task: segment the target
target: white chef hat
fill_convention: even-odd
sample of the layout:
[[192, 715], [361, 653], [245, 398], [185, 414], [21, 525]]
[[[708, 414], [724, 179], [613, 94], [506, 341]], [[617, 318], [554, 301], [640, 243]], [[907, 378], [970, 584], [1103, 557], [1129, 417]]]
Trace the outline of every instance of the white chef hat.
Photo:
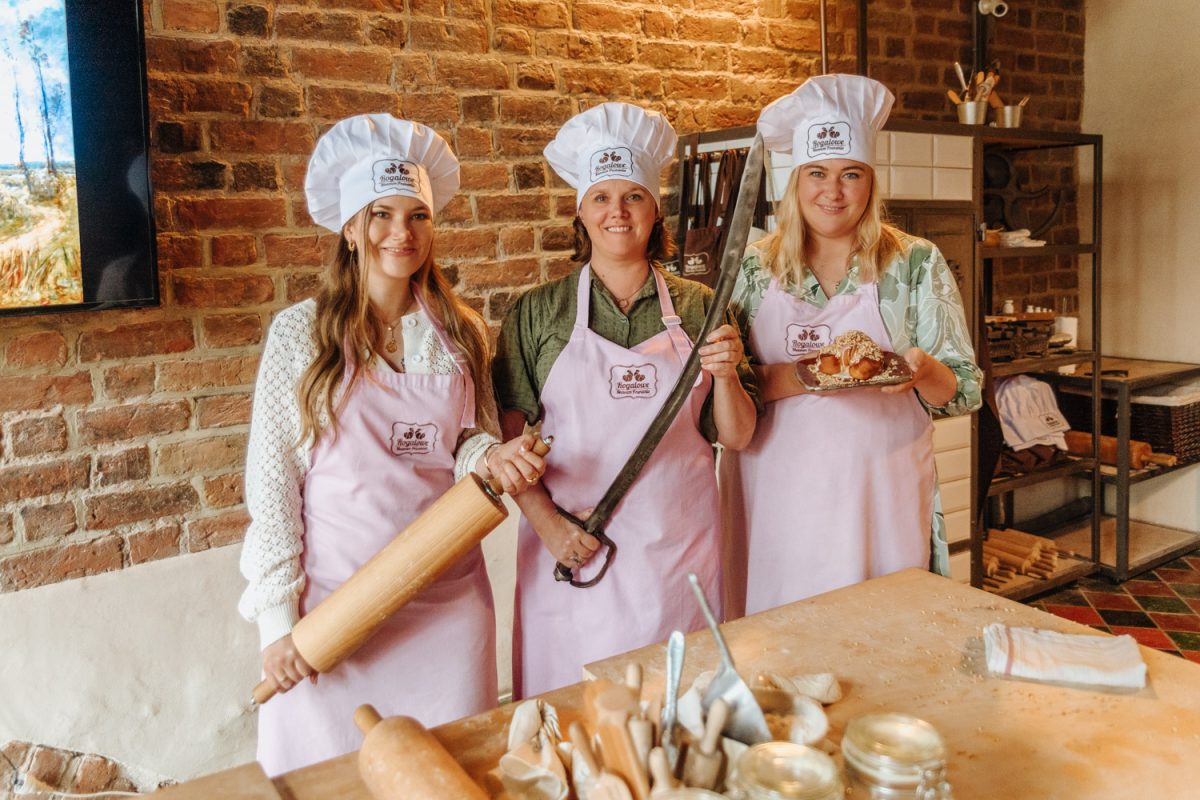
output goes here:
[[832, 159], [850, 159], [873, 167], [876, 135], [886, 121], [895, 99], [893, 95], [882, 83], [866, 77], [846, 74], [831, 74], [812, 77], [791, 93], [772, 102], [760, 114], [757, 125], [768, 150], [793, 154], [793, 168], [816, 161]]
[[574, 116], [562, 126], [555, 137], [544, 149], [545, 156], [556, 173], [577, 190], [577, 208], [590, 187], [605, 180], [624, 179], [641, 185], [651, 193], [656, 203], [660, 205], [660, 173], [675, 157], [678, 136], [662, 114], [625, 103], [606, 102]]
[[384, 197], [401, 195], [419, 198], [435, 213], [453, 197], [459, 186], [459, 163], [444, 140], [429, 127], [381, 113], [358, 115], [341, 120], [320, 138], [309, 163], [305, 184], [309, 213], [319, 225], [339, 233], [346, 221], [372, 201]]

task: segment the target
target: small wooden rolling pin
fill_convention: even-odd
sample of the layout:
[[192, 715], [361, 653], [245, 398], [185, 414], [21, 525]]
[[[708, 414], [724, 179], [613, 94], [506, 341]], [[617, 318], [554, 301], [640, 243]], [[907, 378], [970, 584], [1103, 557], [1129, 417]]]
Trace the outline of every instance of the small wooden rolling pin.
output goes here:
[[355, 711], [354, 720], [365, 736], [358, 755], [359, 772], [375, 800], [444, 800], [451, 798], [466, 800], [485, 800], [488, 796], [467, 774], [434, 736], [415, 719], [399, 716], [382, 719], [374, 707], [364, 704]]
[[[1174, 455], [1154, 453], [1149, 443], [1130, 439], [1129, 444], [1130, 465], [1131, 469], [1143, 469], [1148, 462], [1172, 467], [1178, 462]], [[1065, 436], [1068, 452], [1078, 455], [1091, 455], [1093, 451], [1093, 438], [1091, 433], [1076, 431], [1066, 431]], [[1118, 458], [1117, 438], [1109, 436], [1100, 436], [1100, 460], [1102, 464], [1116, 465]]]
[[[496, 479], [486, 482], [473, 473], [457, 482], [338, 588], [297, 623], [292, 632], [293, 644], [309, 665], [319, 673], [328, 672], [362, 645], [387, 619], [481, 541], [509, 515], [500, 498], [502, 491]], [[253, 690], [253, 703], [263, 705], [276, 691], [265, 679]], [[538, 440], [533, 451], [541, 456], [549, 452], [552, 437]]]

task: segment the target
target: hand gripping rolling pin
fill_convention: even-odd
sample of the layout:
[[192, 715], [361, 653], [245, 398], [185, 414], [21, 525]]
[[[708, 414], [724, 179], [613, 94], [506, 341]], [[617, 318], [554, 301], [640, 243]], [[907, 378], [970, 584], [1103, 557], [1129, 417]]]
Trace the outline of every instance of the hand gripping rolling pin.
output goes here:
[[[504, 493], [495, 477], [486, 482], [472, 472], [453, 486], [347, 580], [298, 622], [292, 631], [293, 643], [300, 654], [317, 673], [328, 672], [362, 645], [391, 615], [401, 608], [492, 531], [509, 515], [499, 496]], [[253, 704], [262, 705], [276, 693], [265, 679], [253, 691]], [[540, 455], [548, 454], [553, 437], [539, 438], [532, 451]]]

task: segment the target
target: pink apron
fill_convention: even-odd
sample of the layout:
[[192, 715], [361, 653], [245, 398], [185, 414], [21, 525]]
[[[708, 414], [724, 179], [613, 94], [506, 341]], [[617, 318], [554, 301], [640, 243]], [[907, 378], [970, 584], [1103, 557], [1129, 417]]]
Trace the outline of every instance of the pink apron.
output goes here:
[[[913, 392], [890, 395], [868, 388], [825, 394], [803, 394], [768, 403], [748, 449], [722, 455], [723, 511], [730, 536], [726, 580], [729, 617], [754, 613], [909, 567], [928, 568], [935, 482], [931, 420]], [[854, 293], [833, 296], [822, 310], [789, 294], [773, 278], [751, 327], [749, 345], [761, 364], [790, 362], [848, 330], [861, 330], [886, 349], [891, 341], [879, 310], [877, 284], [864, 284]]]
[[[314, 449], [304, 488], [304, 548], [302, 563], [307, 581], [300, 608], [302, 615], [330, 594], [454, 483], [454, 451], [461, 431], [474, 425], [474, 388], [467, 366], [439, 323], [421, 302], [439, 338], [460, 365], [459, 375], [396, 373], [383, 367], [363, 376], [341, 405], [337, 439], [325, 435]], [[371, 702], [383, 716], [406, 714], [431, 727], [495, 707], [498, 698], [493, 600], [481, 550], [476, 547], [396, 614], [360, 649], [313, 685], [306, 680], [259, 709], [258, 759], [271, 776], [356, 750], [363, 740], [352, 718], [357, 705]]]
[[[720, 615], [719, 512], [712, 447], [698, 429], [701, 410], [712, 380], [703, 372], [679, 414], [604, 529], [619, 547], [607, 575], [592, 588], [576, 588], [553, 579], [554, 560], [526, 519], [520, 520], [514, 636], [514, 697], [529, 697], [581, 680], [583, 665], [666, 639], [674, 628], [689, 632], [705, 625], [686, 576], [694, 570]], [[692, 343], [682, 329], [660, 272], [653, 271], [666, 330], [628, 350], [588, 330], [591, 289], [590, 266], [579, 274], [577, 313], [571, 339], [552, 367], [541, 395], [544, 412], [543, 430], [556, 437], [543, 482], [556, 504], [575, 514], [597, 504], [645, 432], [681, 372]], [[605, 548], [575, 575], [586, 581], [600, 571]]]

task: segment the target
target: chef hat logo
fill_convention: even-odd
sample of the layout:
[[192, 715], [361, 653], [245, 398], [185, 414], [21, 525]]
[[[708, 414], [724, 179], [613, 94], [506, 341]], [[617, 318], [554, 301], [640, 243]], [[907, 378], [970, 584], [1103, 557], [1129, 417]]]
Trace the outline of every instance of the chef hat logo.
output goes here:
[[629, 148], [623, 147], [613, 147], [594, 152], [591, 156], [589, 166], [590, 182], [595, 183], [608, 178], [627, 178], [633, 175], [633, 156]]
[[414, 163], [393, 159], [387, 159], [374, 162], [372, 173], [374, 189], [377, 194], [397, 190], [419, 196], [421, 192], [420, 170]]
[[809, 127], [807, 141], [808, 158], [827, 157], [834, 155], [845, 155], [850, 153], [852, 148], [852, 134], [850, 126], [844, 122], [818, 123]]

